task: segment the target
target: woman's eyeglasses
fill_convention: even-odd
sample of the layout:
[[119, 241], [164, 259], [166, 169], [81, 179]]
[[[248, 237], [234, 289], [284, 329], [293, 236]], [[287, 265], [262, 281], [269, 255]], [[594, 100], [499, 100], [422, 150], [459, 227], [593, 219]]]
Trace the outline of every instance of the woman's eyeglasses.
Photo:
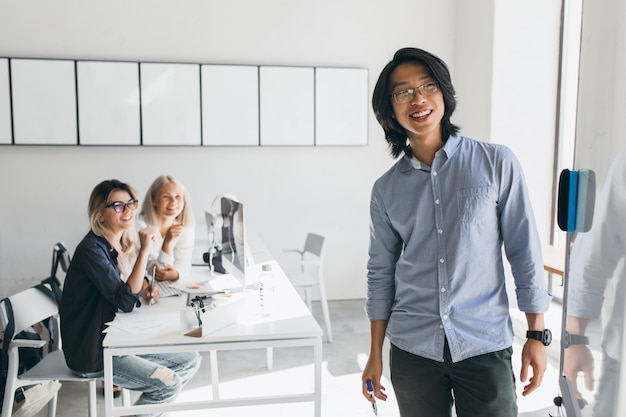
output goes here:
[[137, 209], [138, 205], [138, 200], [136, 199], [132, 199], [125, 203], [123, 202], [117, 201], [110, 204], [104, 207], [107, 208], [112, 207], [116, 213], [120, 213], [124, 212], [127, 208], [131, 210], [133, 210]]

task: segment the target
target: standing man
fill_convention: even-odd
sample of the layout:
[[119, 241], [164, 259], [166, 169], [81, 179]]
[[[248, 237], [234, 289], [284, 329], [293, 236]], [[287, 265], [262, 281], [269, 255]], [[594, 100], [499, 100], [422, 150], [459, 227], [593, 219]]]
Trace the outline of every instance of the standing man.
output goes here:
[[[526, 315], [529, 330], [522, 354], [521, 382], [527, 382], [522, 395], [528, 395], [539, 386], [547, 366], [546, 348], [551, 338], [550, 330], [545, 329], [543, 314], [548, 308], [552, 296], [546, 291], [539, 238], [521, 167], [513, 153], [504, 146], [480, 142], [458, 135], [459, 128], [449, 120], [456, 107], [455, 93], [447, 66], [441, 59], [421, 49], [405, 48], [398, 51], [380, 74], [373, 95], [373, 109], [383, 129], [393, 157], [401, 157], [393, 167], [374, 183], [370, 204], [371, 218], [366, 311], [371, 324], [371, 343], [369, 359], [363, 372], [363, 395], [371, 401], [386, 399], [385, 387], [381, 386], [383, 341], [386, 335], [391, 343], [390, 359], [391, 379], [402, 417], [449, 417], [454, 403], [458, 417], [517, 417], [515, 378], [511, 363], [513, 335], [502, 255], [503, 245], [514, 276], [518, 306]], [[368, 379], [374, 387], [374, 399], [369, 395], [366, 386]]]

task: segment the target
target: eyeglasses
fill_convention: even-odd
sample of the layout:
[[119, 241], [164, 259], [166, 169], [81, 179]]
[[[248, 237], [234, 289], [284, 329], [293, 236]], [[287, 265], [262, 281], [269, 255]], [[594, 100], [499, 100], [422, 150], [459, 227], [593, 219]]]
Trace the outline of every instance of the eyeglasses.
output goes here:
[[436, 81], [432, 81], [418, 87], [406, 89], [391, 94], [397, 104], [401, 104], [406, 103], [414, 99], [417, 93], [424, 97], [430, 96], [440, 90]]
[[137, 209], [138, 205], [138, 200], [136, 199], [132, 199], [125, 203], [123, 202], [117, 201], [110, 204], [104, 207], [107, 208], [112, 207], [116, 213], [120, 213], [124, 212], [127, 208], [131, 210], [133, 210]]

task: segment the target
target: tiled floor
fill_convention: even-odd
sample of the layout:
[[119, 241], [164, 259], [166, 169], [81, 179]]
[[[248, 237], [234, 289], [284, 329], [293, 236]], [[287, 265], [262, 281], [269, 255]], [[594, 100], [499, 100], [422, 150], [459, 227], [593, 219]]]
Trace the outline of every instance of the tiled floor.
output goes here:
[[[330, 301], [330, 307], [335, 341], [331, 344], [323, 343], [322, 395], [322, 416], [327, 417], [339, 416], [344, 417], [373, 415], [370, 404], [361, 397], [360, 375], [369, 349], [369, 323], [365, 317], [363, 300]], [[274, 369], [268, 372], [265, 366], [265, 350], [219, 352], [220, 389], [223, 396], [231, 392], [241, 392], [246, 389], [258, 391], [258, 387], [290, 386], [309, 383], [312, 375], [312, 351], [308, 348], [275, 349], [274, 356]], [[257, 417], [280, 415], [301, 416], [313, 415], [312, 404], [292, 404], [288, 405], [256, 407], [253, 411], [243, 408], [179, 413], [167, 413], [168, 417], [181, 416], [200, 416], [223, 417], [250, 415]], [[556, 391], [556, 368], [553, 366], [544, 380], [542, 388], [528, 398], [520, 398], [520, 417], [547, 417], [549, 412], [556, 416], [556, 408], [551, 404]], [[57, 417], [85, 416], [87, 408], [87, 385], [65, 383], [61, 389], [58, 400]], [[184, 401], [210, 394], [209, 361], [206, 355], [201, 370], [180, 395]], [[399, 417], [387, 367], [384, 374], [389, 400], [378, 404], [378, 417]], [[314, 314], [319, 322], [323, 323], [320, 304], [314, 302]], [[98, 393], [98, 416], [104, 416], [103, 396]], [[517, 356], [522, 349], [517, 344], [514, 348]], [[44, 417], [46, 413], [44, 408], [36, 417]], [[520, 361], [515, 357], [514, 365]]]

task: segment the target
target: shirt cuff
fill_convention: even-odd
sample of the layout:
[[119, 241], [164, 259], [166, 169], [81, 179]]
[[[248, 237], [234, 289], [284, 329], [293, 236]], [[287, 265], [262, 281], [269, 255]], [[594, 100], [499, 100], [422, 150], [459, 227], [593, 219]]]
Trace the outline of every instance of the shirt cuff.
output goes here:
[[544, 289], [536, 288], [532, 288], [528, 289], [516, 289], [517, 300], [520, 311], [527, 313], [543, 313], [547, 311], [550, 305], [552, 299], [552, 295]]
[[175, 260], [174, 256], [171, 256], [167, 254], [161, 250], [159, 256], [157, 260], [160, 265], [169, 264], [169, 265], [173, 265]]
[[388, 320], [391, 314], [391, 310], [392, 300], [373, 300], [367, 299], [365, 308], [367, 317], [370, 321], [377, 320]]

